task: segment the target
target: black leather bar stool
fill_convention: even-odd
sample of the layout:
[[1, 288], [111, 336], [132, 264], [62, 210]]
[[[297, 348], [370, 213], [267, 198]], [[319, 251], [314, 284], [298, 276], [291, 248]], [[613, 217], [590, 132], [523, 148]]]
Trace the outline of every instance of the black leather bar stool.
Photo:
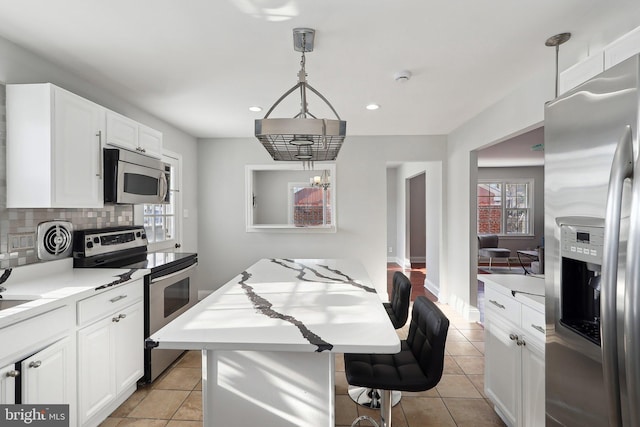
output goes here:
[[[400, 329], [405, 325], [408, 318], [410, 304], [411, 286], [410, 280], [401, 272], [398, 271], [393, 274], [391, 296], [390, 301], [383, 304], [395, 329]], [[352, 400], [360, 405], [374, 409], [379, 409], [380, 405], [381, 391], [374, 389], [365, 387], [349, 386], [348, 393]], [[394, 406], [401, 400], [401, 391], [393, 390], [391, 398], [392, 406]]]
[[396, 354], [344, 354], [346, 378], [349, 384], [378, 389], [382, 389], [381, 418], [381, 427], [391, 427], [391, 390], [397, 390], [415, 392], [424, 391], [432, 388], [437, 385], [441, 378], [443, 370], [445, 345], [446, 338], [449, 326], [449, 320], [436, 305], [423, 296], [419, 296], [414, 302], [409, 332], [407, 339], [401, 341], [401, 351]]

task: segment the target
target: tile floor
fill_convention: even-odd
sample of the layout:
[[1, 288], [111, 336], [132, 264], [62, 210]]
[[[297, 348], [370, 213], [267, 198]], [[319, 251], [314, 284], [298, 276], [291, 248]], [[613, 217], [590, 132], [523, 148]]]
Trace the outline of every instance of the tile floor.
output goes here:
[[[393, 408], [392, 419], [393, 427], [466, 426], [504, 426], [483, 393], [484, 365], [484, 329], [480, 324], [467, 322], [447, 305], [438, 304], [451, 321], [447, 339], [444, 372], [441, 381], [434, 389], [419, 393], [404, 393], [399, 405]], [[102, 423], [102, 427], [202, 427], [202, 416], [200, 370], [200, 352], [191, 351], [186, 353], [153, 384], [141, 387]], [[373, 416], [378, 420], [378, 412], [359, 406], [351, 401], [347, 393], [348, 387], [344, 373], [343, 355], [336, 354], [336, 427], [350, 426], [355, 418], [364, 414]], [[424, 292], [419, 280], [413, 280], [420, 272], [405, 272], [417, 288], [412, 298]], [[409, 325], [408, 321], [406, 326], [398, 331], [400, 337], [405, 339]], [[368, 423], [362, 422], [360, 426], [368, 426]], [[435, 299], [431, 294], [429, 299]]]

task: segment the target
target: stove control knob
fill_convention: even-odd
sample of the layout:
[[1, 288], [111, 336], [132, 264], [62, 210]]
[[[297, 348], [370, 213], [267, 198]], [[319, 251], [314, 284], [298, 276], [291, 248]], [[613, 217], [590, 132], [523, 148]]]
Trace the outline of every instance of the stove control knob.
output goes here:
[[147, 237], [145, 233], [143, 233], [142, 236], [143, 239], [146, 239]]
[[101, 240], [97, 237], [94, 237], [93, 239], [93, 243], [98, 244], [100, 241]]
[[138, 231], [137, 233], [136, 231], [136, 237], [139, 238], [140, 238], [142, 234], [140, 234], [142, 233]]
[[90, 240], [88, 243], [87, 241], [86, 247], [90, 249], [93, 247], [93, 244]]

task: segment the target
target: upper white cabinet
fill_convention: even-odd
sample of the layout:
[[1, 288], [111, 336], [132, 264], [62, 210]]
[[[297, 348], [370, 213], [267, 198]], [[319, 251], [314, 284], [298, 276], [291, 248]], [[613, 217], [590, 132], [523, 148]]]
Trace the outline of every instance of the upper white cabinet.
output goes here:
[[162, 133], [112, 111], [107, 111], [107, 118], [106, 144], [134, 151], [152, 157], [160, 159], [162, 155]]
[[607, 69], [627, 59], [636, 54], [640, 53], [640, 26], [634, 30], [626, 34], [605, 47], [604, 50], [604, 54], [605, 68]]
[[589, 56], [589, 57], [560, 73], [559, 78], [559, 94], [562, 94], [604, 71], [604, 57], [602, 52]]
[[103, 189], [101, 156], [106, 109], [63, 89], [47, 83], [43, 84], [7, 85], [7, 208], [43, 208], [48, 207], [93, 208], [103, 206]]

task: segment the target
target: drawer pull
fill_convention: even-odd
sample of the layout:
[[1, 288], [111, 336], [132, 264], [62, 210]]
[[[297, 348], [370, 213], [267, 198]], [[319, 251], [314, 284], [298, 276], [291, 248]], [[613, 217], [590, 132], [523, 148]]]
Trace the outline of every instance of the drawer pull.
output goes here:
[[120, 295], [111, 299], [109, 300], [113, 303], [114, 303], [127, 297], [127, 295]]
[[504, 309], [505, 309], [505, 306], [501, 304], [494, 300], [490, 300], [488, 301], [499, 308]]
[[29, 363], [28, 367], [33, 368], [37, 368], [41, 366], [42, 362], [39, 360], [37, 361], [33, 361]]
[[536, 330], [542, 333], [543, 334], [545, 334], [545, 329], [539, 325], [531, 324], [531, 327]]
[[12, 371], [8, 371], [6, 374], [7, 377], [11, 377], [14, 378], [19, 376], [20, 375], [20, 371], [16, 370], [10, 370]]

